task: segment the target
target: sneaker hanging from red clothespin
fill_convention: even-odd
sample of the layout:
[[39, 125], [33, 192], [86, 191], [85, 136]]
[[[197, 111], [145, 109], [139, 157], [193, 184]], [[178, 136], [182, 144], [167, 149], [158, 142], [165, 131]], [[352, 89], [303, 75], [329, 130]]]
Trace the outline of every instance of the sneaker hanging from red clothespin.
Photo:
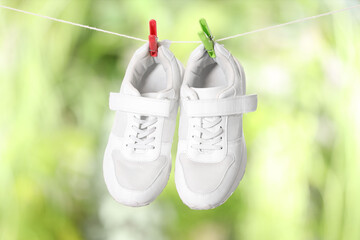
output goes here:
[[152, 57], [156, 57], [158, 52], [157, 35], [156, 21], [153, 19], [152, 18], [149, 22], [150, 33], [149, 38], [149, 50], [150, 54]]

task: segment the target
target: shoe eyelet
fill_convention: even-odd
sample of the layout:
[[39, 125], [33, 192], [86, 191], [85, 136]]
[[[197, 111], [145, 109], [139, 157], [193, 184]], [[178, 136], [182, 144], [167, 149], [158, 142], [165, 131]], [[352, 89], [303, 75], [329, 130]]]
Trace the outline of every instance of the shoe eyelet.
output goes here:
[[223, 148], [224, 147], [219, 148], [222, 150]]

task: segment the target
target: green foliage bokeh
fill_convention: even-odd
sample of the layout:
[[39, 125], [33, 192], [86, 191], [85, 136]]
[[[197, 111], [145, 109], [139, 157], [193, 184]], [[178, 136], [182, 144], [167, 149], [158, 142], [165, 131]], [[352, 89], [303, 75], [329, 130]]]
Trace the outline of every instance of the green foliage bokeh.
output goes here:
[[[197, 239], [254, 239], [300, 239], [360, 239], [360, 149], [360, 44], [359, 9], [339, 14], [227, 41], [223, 43], [244, 66], [247, 77], [247, 92], [259, 94], [259, 110], [244, 117], [244, 129], [248, 152], [248, 163], [245, 177], [231, 198], [223, 205], [213, 210], [203, 211], [192, 211], [183, 204], [177, 194], [172, 173], [167, 187], [154, 203], [142, 208], [130, 208], [119, 205], [108, 194], [102, 176], [102, 158], [114, 115], [108, 108], [109, 91], [118, 91], [129, 60], [134, 52], [143, 43], [1, 9], [0, 10], [0, 239], [8, 240], [23, 239]], [[196, 40], [199, 29], [198, 18], [205, 17], [216, 39], [352, 5], [360, 2], [343, 0], [321, 1], [306, 0], [200, 1], [154, 1], [138, 0], [131, 1], [9, 0], [2, 4], [41, 14], [147, 39], [148, 19], [155, 18], [158, 23], [158, 35], [160, 39], [181, 40]], [[171, 49], [179, 60], [185, 63], [196, 44], [172, 44]], [[176, 135], [173, 150], [173, 162], [176, 151]]]

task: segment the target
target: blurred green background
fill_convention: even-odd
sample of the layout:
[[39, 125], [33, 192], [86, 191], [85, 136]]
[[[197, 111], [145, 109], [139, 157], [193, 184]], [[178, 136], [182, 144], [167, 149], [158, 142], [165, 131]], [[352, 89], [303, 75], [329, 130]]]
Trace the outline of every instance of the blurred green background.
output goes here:
[[[248, 164], [245, 176], [232, 197], [223, 205], [213, 210], [203, 211], [191, 211], [181, 202], [175, 189], [173, 172], [164, 192], [149, 207], [131, 208], [117, 204], [108, 194], [102, 175], [102, 158], [114, 115], [108, 108], [109, 91], [118, 91], [127, 65], [133, 53], [143, 43], [9, 11], [0, 8], [0, 240], [28, 239], [132, 239], [179, 239], [213, 240], [236, 239], [256, 240], [273, 239], [299, 240], [308, 239], [360, 239], [360, 31], [360, 9], [222, 42], [244, 66], [247, 76], [247, 92], [259, 94], [259, 110], [245, 116], [244, 128], [248, 151]], [[215, 37], [220, 38], [356, 4], [360, 1], [331, 0], [327, 1], [301, 0], [204, 1], [86, 0], [5, 0], [1, 4], [147, 39], [149, 19], [154, 18], [158, 21], [158, 35], [160, 39], [181, 40], [197, 40], [198, 18], [205, 17]], [[172, 44], [171, 49], [184, 64], [196, 44]], [[176, 151], [176, 139], [173, 150], [173, 162]]]

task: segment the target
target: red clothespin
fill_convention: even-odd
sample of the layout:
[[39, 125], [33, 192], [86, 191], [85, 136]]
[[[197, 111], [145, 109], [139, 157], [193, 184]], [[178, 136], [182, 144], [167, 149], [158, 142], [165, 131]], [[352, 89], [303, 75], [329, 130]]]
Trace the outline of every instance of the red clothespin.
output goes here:
[[156, 21], [153, 19], [152, 18], [149, 22], [150, 33], [149, 38], [149, 48], [150, 54], [152, 57], [156, 57], [158, 52], [157, 35]]

